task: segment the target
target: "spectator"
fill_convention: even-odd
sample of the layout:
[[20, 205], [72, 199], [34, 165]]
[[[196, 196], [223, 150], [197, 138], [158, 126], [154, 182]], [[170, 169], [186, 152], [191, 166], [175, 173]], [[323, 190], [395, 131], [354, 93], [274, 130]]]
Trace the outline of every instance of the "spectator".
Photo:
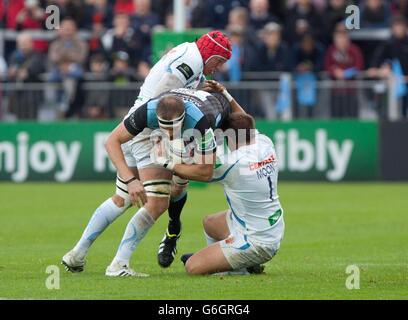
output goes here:
[[358, 114], [358, 104], [356, 92], [352, 87], [351, 81], [346, 81], [354, 78], [357, 72], [364, 69], [364, 63], [361, 51], [356, 45], [352, 43], [349, 37], [348, 31], [344, 27], [336, 29], [333, 38], [334, 40], [332, 45], [328, 49], [325, 58], [325, 71], [327, 71], [333, 79], [339, 82], [338, 87], [332, 89], [331, 112], [331, 117], [356, 117]]
[[139, 36], [142, 44], [143, 44], [142, 48], [143, 52], [142, 56], [144, 61], [150, 61], [151, 51], [151, 33], [153, 27], [159, 24], [159, 19], [157, 15], [151, 11], [151, 0], [135, 0], [136, 8], [136, 12], [131, 17], [131, 25]]
[[227, 75], [229, 80], [237, 82], [241, 80], [241, 72], [250, 71], [260, 71], [263, 67], [259, 59], [258, 53], [251, 44], [248, 43], [244, 37], [244, 27], [237, 25], [229, 25], [227, 31], [230, 36], [231, 43], [232, 47], [232, 56], [230, 60], [225, 63], [223, 71], [224, 75]]
[[[9, 60], [8, 81], [17, 83], [30, 82], [36, 82], [40, 80], [40, 75], [44, 70], [44, 60], [42, 54], [35, 50], [32, 39], [28, 33], [23, 32], [18, 35], [17, 40], [17, 49], [14, 51]], [[13, 93], [10, 98], [9, 108], [9, 112], [15, 114], [18, 119], [35, 119], [37, 114], [38, 103], [41, 99], [37, 92], [33, 93], [22, 88], [22, 90], [18, 90]]]
[[[259, 58], [262, 63], [262, 70], [275, 72], [290, 71], [291, 65], [291, 52], [289, 47], [282, 39], [281, 32], [282, 28], [279, 24], [273, 22], [266, 24], [261, 33], [261, 38], [263, 42], [259, 55]], [[260, 93], [260, 97], [263, 116], [271, 120], [277, 118], [277, 112], [275, 108], [275, 102], [277, 99], [277, 91], [263, 90]]]
[[74, 20], [77, 27], [82, 28], [83, 27], [85, 12], [85, 4], [83, 0], [47, 0], [49, 5], [56, 5], [59, 9], [60, 19], [61, 21], [68, 17]]
[[[85, 102], [86, 114], [87, 118], [93, 119], [97, 119], [106, 118], [108, 114], [109, 96], [109, 91], [105, 90], [89, 90], [86, 95]], [[103, 82], [109, 80], [109, 64], [104, 55], [100, 54], [96, 54], [90, 57], [90, 72], [87, 77], [87, 81], [98, 82]]]
[[323, 71], [324, 63], [324, 57], [325, 51], [324, 47], [321, 43], [316, 41], [311, 33], [306, 33], [302, 38], [300, 42], [295, 45], [293, 51], [294, 51], [293, 58], [292, 70], [298, 73], [309, 72], [317, 73]]
[[111, 81], [117, 84], [141, 80], [137, 73], [135, 69], [130, 66], [130, 57], [127, 53], [123, 51], [119, 51], [114, 54], [114, 58], [113, 65], [109, 73]]
[[[39, 30], [44, 29], [47, 16], [45, 12], [40, 6], [39, 0], [24, 0], [24, 7], [19, 13], [16, 18], [16, 30], [20, 31], [23, 30]], [[48, 42], [44, 40], [34, 40], [34, 48], [39, 51], [43, 53], [47, 53], [48, 47]]]
[[18, 14], [24, 7], [24, 0], [12, 0], [14, 1], [9, 0], [5, 1], [3, 0], [1, 1], [0, 2], [0, 15], [1, 23], [0, 28], [13, 29], [17, 28], [16, 27], [16, 19]]
[[263, 43], [260, 50], [259, 55], [263, 65], [262, 69], [265, 71], [290, 71], [291, 65], [291, 51], [289, 47], [286, 42], [282, 41], [281, 31], [282, 29], [280, 25], [276, 23], [273, 22], [266, 24], [262, 31], [262, 41]]
[[91, 30], [95, 30], [95, 26], [97, 30], [106, 28], [107, 29], [112, 28], [113, 16], [113, 5], [107, 0], [91, 0], [90, 4], [86, 5], [84, 28]]
[[308, 32], [312, 33], [316, 39], [320, 40], [323, 36], [322, 21], [315, 8], [311, 0], [296, 0], [295, 6], [287, 12], [285, 28], [285, 38], [291, 45], [301, 40], [302, 35]]
[[[232, 48], [232, 57], [225, 63], [220, 71], [220, 80], [224, 79], [233, 82], [238, 82], [242, 80], [242, 73], [249, 71], [260, 71], [262, 67], [261, 61], [259, 60], [258, 53], [251, 43], [248, 42], [244, 35], [245, 31], [243, 27], [239, 25], [235, 25], [229, 24], [227, 30]], [[240, 104], [252, 109], [247, 109], [246, 111], [256, 116], [256, 110], [251, 103], [251, 92], [249, 95], [247, 91], [231, 89], [231, 93]]]
[[77, 28], [75, 21], [71, 18], [67, 17], [61, 23], [60, 29], [58, 31], [58, 38], [51, 43], [48, 56], [52, 69], [50, 80], [56, 82], [63, 82], [66, 98], [66, 102], [68, 105], [68, 110], [65, 115], [65, 117], [70, 117], [74, 115], [81, 115], [82, 99], [83, 97], [80, 91], [80, 84], [83, 73], [83, 68], [87, 58], [88, 52], [88, 46], [86, 42], [78, 38], [76, 34]]
[[135, 31], [130, 25], [130, 19], [128, 15], [123, 13], [119, 13], [115, 14], [113, 22], [113, 29], [108, 30], [101, 38], [102, 45], [109, 58], [113, 61], [113, 56], [116, 52], [123, 51], [128, 53], [130, 57], [131, 65], [135, 67], [143, 60], [148, 58], [143, 55], [143, 50], [142, 41]]
[[39, 52], [35, 50], [33, 41], [29, 34], [25, 32], [18, 34], [17, 41], [17, 49], [14, 51], [9, 60], [8, 78], [12, 81], [23, 82], [36, 82], [40, 80], [39, 76], [44, 70], [44, 58]]
[[188, 18], [189, 24], [191, 28], [203, 28], [207, 27], [207, 10], [206, 4], [204, 1], [196, 0], [187, 0], [188, 6], [187, 8], [188, 12]]
[[[321, 13], [326, 9], [327, 5], [327, 0], [311, 0], [312, 3], [317, 10], [319, 14], [320, 13]], [[293, 8], [293, 6], [295, 6], [297, 0], [286, 0], [287, 7], [289, 8]]]
[[231, 10], [237, 7], [247, 7], [246, 1], [242, 0], [210, 0], [206, 1], [206, 5], [207, 21], [206, 26], [214, 29], [218, 29], [222, 30], [226, 29], [227, 23], [228, 25], [229, 14]]
[[[403, 74], [406, 76], [408, 75], [408, 47], [407, 24], [406, 20], [403, 16], [397, 15], [392, 20], [391, 26], [392, 34], [392, 38], [380, 45], [374, 53], [373, 60], [371, 64], [371, 68], [367, 70], [367, 76], [374, 78], [388, 79], [392, 74], [392, 61], [398, 60], [401, 66]], [[402, 102], [402, 111], [405, 118], [408, 116], [408, 96], [404, 95]]]
[[313, 108], [316, 102], [316, 85], [317, 73], [323, 70], [324, 53], [325, 53], [323, 45], [320, 43], [315, 41], [313, 37], [310, 33], [306, 33], [302, 38], [300, 43], [296, 44], [294, 48], [293, 63], [293, 70], [295, 73], [295, 81], [297, 85], [297, 105], [295, 109], [295, 114], [300, 117], [306, 117], [311, 118], [313, 114]]
[[[130, 57], [126, 52], [120, 51], [114, 55], [114, 62], [109, 74], [109, 80], [114, 83], [114, 84], [117, 89], [112, 89], [110, 96], [111, 105], [112, 109], [108, 111], [111, 117], [124, 116], [129, 111], [129, 107], [134, 101], [134, 91], [123, 91], [120, 87], [129, 82], [138, 81], [142, 80], [137, 72], [130, 64]], [[130, 95], [126, 93], [130, 93]]]
[[391, 14], [391, 9], [389, 4], [382, 0], [365, 0], [361, 8], [361, 28], [388, 28], [390, 24]]
[[250, 0], [249, 4], [250, 12], [250, 25], [257, 31], [262, 29], [265, 25], [266, 24], [270, 22], [275, 22], [279, 23], [279, 19], [275, 16], [269, 13], [269, 4], [268, 0]]
[[343, 21], [347, 18], [346, 10], [347, 6], [348, 6], [354, 3], [350, 0], [329, 0], [328, 6], [326, 8], [322, 16], [323, 22], [323, 26], [325, 30], [324, 43], [330, 43], [336, 26], [338, 22]]
[[236, 7], [230, 11], [228, 23], [227, 27], [227, 31], [231, 26], [238, 26], [242, 28], [243, 32], [243, 37], [246, 43], [252, 46], [256, 50], [258, 50], [259, 44], [258, 38], [256, 37], [256, 33], [254, 28], [249, 24], [249, 12], [247, 8], [243, 7]]
[[[151, 3], [151, 10], [155, 13], [156, 13], [159, 19], [159, 24], [164, 26], [166, 17], [173, 9], [173, 0], [169, 1], [170, 0], [152, 0]], [[188, 11], [189, 3], [193, 1], [187, 0], [185, 1], [186, 5], [186, 13], [188, 16]], [[132, 13], [134, 13], [137, 9], [137, 8], [134, 9]]]
[[133, 14], [135, 12], [135, 8], [133, 0], [116, 0], [114, 6], [114, 14], [123, 13], [125, 13], [129, 15]]

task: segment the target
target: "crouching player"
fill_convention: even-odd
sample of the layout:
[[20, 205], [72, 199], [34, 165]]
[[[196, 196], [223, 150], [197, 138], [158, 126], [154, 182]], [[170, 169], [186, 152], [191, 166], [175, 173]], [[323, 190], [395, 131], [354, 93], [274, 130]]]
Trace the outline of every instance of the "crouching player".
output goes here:
[[[208, 274], [227, 271], [252, 271], [273, 258], [277, 253], [284, 235], [284, 226], [283, 211], [278, 198], [277, 188], [278, 170], [276, 153], [272, 140], [256, 131], [253, 117], [243, 112], [235, 112], [230, 114], [227, 121], [227, 136], [229, 152], [217, 156], [217, 162], [212, 181], [222, 183], [229, 209], [205, 217], [203, 221], [204, 231], [208, 246], [194, 254], [184, 254], [181, 258], [188, 274]], [[239, 107], [233, 98], [231, 104], [235, 110]], [[225, 92], [225, 88], [214, 82], [215, 87]], [[177, 173], [177, 167], [173, 170]]]

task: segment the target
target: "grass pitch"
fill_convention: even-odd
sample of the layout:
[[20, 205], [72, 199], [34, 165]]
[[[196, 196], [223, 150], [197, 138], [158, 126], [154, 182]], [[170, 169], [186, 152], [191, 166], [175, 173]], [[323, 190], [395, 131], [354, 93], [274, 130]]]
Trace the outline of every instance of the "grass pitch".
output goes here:
[[[104, 276], [105, 269], [115, 254], [127, 223], [136, 209], [129, 209], [97, 239], [89, 253], [85, 271], [80, 274], [67, 273], [60, 264], [62, 256], [75, 245], [96, 207], [114, 192], [113, 183], [28, 183], [22, 184], [0, 183], [0, 299], [7, 299], [235, 299], [408, 299], [408, 184], [400, 183], [299, 183], [279, 182], [279, 193], [284, 212], [286, 227], [285, 236], [278, 255], [266, 265], [266, 274], [246, 276], [187, 276], [179, 259], [181, 253], [196, 251], [206, 245], [201, 223], [204, 216], [228, 208], [220, 185], [213, 185], [206, 188], [190, 188], [187, 203], [182, 215], [183, 234], [178, 246], [179, 251], [172, 266], [166, 269], [160, 268], [157, 262], [157, 249], [167, 225], [167, 213], [161, 217], [136, 249], [131, 261], [131, 267], [137, 271], [151, 274], [150, 278], [108, 278]], [[59, 290], [50, 290], [46, 288], [47, 268], [51, 265], [57, 265], [60, 273]], [[356, 265], [360, 272], [359, 289], [347, 290], [345, 283], [350, 274], [345, 273], [348, 265]]]

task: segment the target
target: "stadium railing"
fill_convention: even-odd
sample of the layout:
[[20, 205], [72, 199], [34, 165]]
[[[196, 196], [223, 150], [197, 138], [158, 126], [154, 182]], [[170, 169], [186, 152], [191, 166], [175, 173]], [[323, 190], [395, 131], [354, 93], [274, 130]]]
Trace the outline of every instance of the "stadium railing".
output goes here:
[[[245, 72], [241, 82], [223, 82], [237, 100], [252, 114], [257, 117], [288, 120], [300, 117], [330, 118], [332, 105], [337, 104], [340, 110], [346, 106], [355, 105], [357, 109], [356, 117], [363, 119], [375, 119], [381, 117], [394, 121], [401, 118], [401, 101], [394, 93], [397, 85], [394, 79], [377, 81], [364, 79], [364, 73], [358, 74], [357, 79], [351, 82], [333, 81], [324, 73], [319, 74], [316, 84], [316, 101], [312, 108], [305, 108], [299, 105], [293, 74], [277, 72]], [[57, 83], [12, 83], [5, 80], [0, 85], [0, 120], [9, 121], [21, 119], [54, 120], [60, 118], [62, 113], [67, 109], [67, 105], [58, 101], [58, 95], [63, 89], [62, 85]], [[93, 92], [107, 91], [109, 98], [107, 106], [108, 116], [114, 118], [121, 116], [120, 109], [126, 110], [133, 104], [141, 83], [124, 83], [119, 86], [114, 83], [85, 81], [81, 86], [83, 94], [87, 96]], [[350, 32], [352, 40], [367, 41], [383, 41], [390, 37], [390, 29], [362, 29]], [[12, 30], [0, 30], [0, 55], [4, 55], [5, 41], [15, 41], [19, 32]], [[55, 31], [29, 30], [33, 39], [53, 40], [56, 36]], [[287, 90], [291, 94], [282, 95], [282, 81], [287, 84]], [[85, 39], [89, 39], [90, 33], [86, 31], [80, 31], [79, 35]], [[279, 112], [276, 111], [277, 100], [281, 102]], [[348, 93], [343, 96], [340, 94], [342, 90]]]
[[[292, 74], [288, 73], [266, 74], [244, 74], [244, 80], [237, 82], [226, 81], [222, 82], [247, 112], [258, 118], [289, 120], [296, 118], [311, 118], [328, 119], [333, 117], [333, 110], [344, 112], [353, 112], [351, 116], [347, 113], [343, 116], [369, 120], [380, 119], [397, 120], [401, 118], [400, 106], [402, 101], [393, 94], [395, 81], [357, 79], [352, 81], [335, 81], [330, 79], [324, 74], [320, 74], [315, 84], [315, 103], [307, 108], [299, 103], [298, 93]], [[5, 121], [11, 121], [27, 119], [42, 121], [54, 121], [62, 118], [62, 114], [68, 109], [69, 104], [66, 97], [63, 84], [47, 82], [27, 83], [3, 82], [0, 86], [0, 120]], [[81, 104], [82, 109], [80, 117], [86, 118], [86, 111], [89, 106], [88, 97], [104, 95], [103, 104], [108, 118], [121, 118], [134, 103], [142, 82], [136, 82], [122, 83], [85, 81], [80, 85], [81, 91], [77, 93], [82, 95]], [[282, 80], [284, 76], [288, 80], [286, 91], [282, 89]], [[259, 80], [262, 76], [266, 80]]]

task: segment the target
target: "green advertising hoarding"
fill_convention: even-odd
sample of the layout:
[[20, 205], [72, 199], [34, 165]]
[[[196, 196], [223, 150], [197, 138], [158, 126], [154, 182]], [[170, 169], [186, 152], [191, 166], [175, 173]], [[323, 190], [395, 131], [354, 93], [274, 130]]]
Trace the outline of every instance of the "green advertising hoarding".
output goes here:
[[279, 160], [280, 179], [287, 180], [326, 180], [330, 181], [351, 180], [355, 181], [378, 179], [378, 126], [376, 122], [345, 121], [307, 121], [285, 122], [270, 122], [258, 120], [256, 124], [257, 129], [271, 138], [274, 143]]
[[[119, 123], [114, 121], [105, 122], [74, 122], [40, 123], [23, 122], [17, 123], [0, 123], [0, 181], [56, 181], [63, 182], [70, 181], [111, 180], [115, 178], [115, 170], [109, 160], [104, 146], [104, 142], [109, 133]], [[374, 122], [343, 121], [271, 122], [259, 120], [256, 122], [258, 130], [267, 135], [274, 141], [279, 160], [280, 172], [280, 180], [326, 180], [331, 181], [354, 180], [371, 180], [378, 179], [378, 125]]]
[[74, 180], [106, 180], [115, 178], [115, 169], [110, 163], [104, 147], [104, 142], [109, 132], [113, 130], [118, 122], [69, 122], [47, 123], [32, 123], [0, 124], [0, 180], [9, 180], [19, 182], [31, 180], [43, 180], [64, 182]]

